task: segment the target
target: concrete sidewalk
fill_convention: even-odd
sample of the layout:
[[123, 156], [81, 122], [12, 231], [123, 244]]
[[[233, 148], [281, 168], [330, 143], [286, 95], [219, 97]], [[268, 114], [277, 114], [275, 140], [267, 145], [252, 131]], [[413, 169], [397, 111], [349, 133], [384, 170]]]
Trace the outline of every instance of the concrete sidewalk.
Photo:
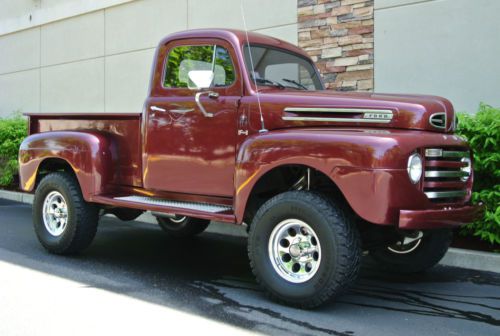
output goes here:
[[[462, 268], [500, 273], [500, 254], [454, 248], [450, 248], [445, 256], [440, 263], [441, 265], [458, 267]], [[207, 231], [216, 233], [220, 233], [235, 236], [247, 236], [245, 227], [214, 222], [209, 227]], [[25, 193], [4, 190], [0, 190], [0, 198], [8, 199], [14, 201], [30, 204], [33, 202], [33, 195]], [[136, 220], [147, 223], [156, 224], [156, 219], [147, 211]]]

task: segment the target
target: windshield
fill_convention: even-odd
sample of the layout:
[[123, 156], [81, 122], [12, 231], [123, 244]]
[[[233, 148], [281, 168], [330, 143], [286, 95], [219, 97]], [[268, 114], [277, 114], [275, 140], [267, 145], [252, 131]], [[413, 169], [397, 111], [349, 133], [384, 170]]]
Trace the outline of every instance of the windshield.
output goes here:
[[257, 85], [272, 86], [283, 89], [288, 88], [298, 90], [323, 90], [323, 85], [313, 64], [306, 57], [281, 49], [259, 45], [244, 46], [245, 61], [247, 69], [252, 81], [256, 81]]

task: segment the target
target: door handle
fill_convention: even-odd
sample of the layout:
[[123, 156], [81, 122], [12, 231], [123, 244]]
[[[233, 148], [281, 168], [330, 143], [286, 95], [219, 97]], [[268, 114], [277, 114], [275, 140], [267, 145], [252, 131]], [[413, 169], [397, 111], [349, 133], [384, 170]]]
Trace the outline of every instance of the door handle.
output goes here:
[[153, 111], [164, 112], [166, 112], [166, 109], [161, 108], [156, 106], [152, 106], [149, 108]]
[[213, 113], [210, 113], [206, 111], [204, 107], [201, 103], [200, 98], [203, 95], [208, 95], [208, 97], [212, 99], [216, 99], [220, 96], [219, 95], [217, 92], [209, 91], [203, 91], [205, 92], [200, 92], [196, 93], [195, 98], [195, 100], [202, 113], [205, 117], [212, 117], [214, 116]]

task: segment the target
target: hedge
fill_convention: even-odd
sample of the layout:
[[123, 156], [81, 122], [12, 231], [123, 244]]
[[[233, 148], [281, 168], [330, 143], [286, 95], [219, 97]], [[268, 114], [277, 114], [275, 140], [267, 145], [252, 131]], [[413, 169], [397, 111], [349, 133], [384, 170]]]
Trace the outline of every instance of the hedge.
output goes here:
[[458, 126], [457, 133], [468, 140], [474, 152], [474, 183], [472, 199], [473, 203], [484, 202], [486, 206], [486, 212], [484, 218], [464, 227], [460, 232], [465, 235], [471, 234], [491, 243], [500, 244], [500, 128], [500, 109], [485, 104], [481, 104], [478, 112], [474, 115], [463, 113], [458, 114], [459, 121]]
[[15, 114], [11, 117], [7, 118], [0, 118], [0, 186], [5, 187], [12, 187], [14, 184], [14, 178], [17, 174], [18, 168], [18, 152], [20, 144], [27, 135], [27, 121], [19, 114]]

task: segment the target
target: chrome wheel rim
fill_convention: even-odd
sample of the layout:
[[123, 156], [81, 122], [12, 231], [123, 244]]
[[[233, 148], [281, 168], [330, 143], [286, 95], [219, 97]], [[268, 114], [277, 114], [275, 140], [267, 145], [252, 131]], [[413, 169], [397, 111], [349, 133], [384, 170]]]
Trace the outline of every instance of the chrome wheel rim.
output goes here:
[[47, 231], [53, 236], [57, 237], [61, 235], [64, 231], [67, 225], [68, 219], [68, 211], [67, 204], [62, 194], [57, 191], [51, 191], [45, 198], [43, 205], [43, 217], [44, 225]]
[[306, 222], [296, 219], [287, 219], [277, 224], [270, 235], [268, 247], [269, 257], [272, 265], [276, 272], [285, 280], [294, 283], [302, 283], [307, 281], [314, 277], [319, 268], [321, 261], [321, 248], [319, 239], [313, 229]]
[[387, 247], [387, 249], [391, 252], [398, 254], [407, 254], [412, 252], [416, 250], [422, 242], [423, 234], [421, 231], [417, 231], [413, 236], [407, 236], [403, 238], [404, 239], [394, 244]]
[[171, 218], [169, 218], [170, 221], [177, 224], [182, 223], [186, 218], [186, 216], [181, 216], [175, 215], [175, 217]]

